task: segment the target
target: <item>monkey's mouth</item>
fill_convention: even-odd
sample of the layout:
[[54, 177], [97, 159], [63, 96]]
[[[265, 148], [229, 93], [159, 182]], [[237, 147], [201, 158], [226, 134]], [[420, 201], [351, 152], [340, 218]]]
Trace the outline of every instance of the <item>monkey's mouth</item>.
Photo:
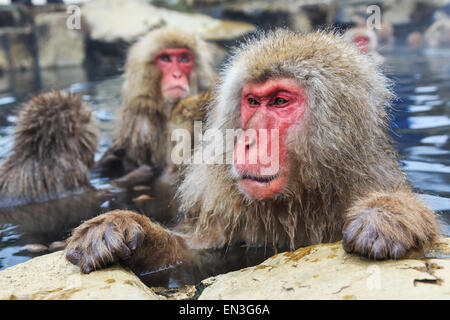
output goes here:
[[174, 99], [179, 98], [183, 98], [187, 96], [189, 92], [189, 88], [187, 88], [184, 86], [178, 85], [180, 86], [174, 86], [166, 88], [164, 88], [163, 92], [166, 97]]
[[255, 176], [247, 174], [243, 174], [241, 177], [242, 180], [247, 179], [257, 182], [264, 183], [268, 183], [275, 179], [279, 177], [279, 174], [271, 176]]
[[281, 174], [274, 175], [270, 176], [256, 176], [248, 174], [242, 174], [240, 178], [237, 183], [240, 191], [247, 196], [253, 199], [259, 200], [270, 199], [276, 196], [282, 192], [286, 183], [286, 179], [285, 175]]

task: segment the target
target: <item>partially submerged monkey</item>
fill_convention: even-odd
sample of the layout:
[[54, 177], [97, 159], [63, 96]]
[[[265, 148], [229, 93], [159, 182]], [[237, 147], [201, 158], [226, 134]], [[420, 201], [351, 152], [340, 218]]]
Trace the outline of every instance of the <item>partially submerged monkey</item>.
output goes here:
[[[206, 42], [193, 35], [186, 34], [177, 30], [159, 29], [149, 33], [131, 47], [127, 59], [125, 70], [125, 80], [122, 90], [122, 104], [117, 121], [117, 128], [113, 138], [112, 145], [96, 166], [118, 176], [127, 175], [115, 181], [120, 185], [127, 185], [131, 183], [143, 182], [163, 171], [170, 160], [170, 120], [174, 107], [184, 98], [197, 95], [199, 101], [205, 100], [203, 96], [212, 84], [215, 74], [212, 64], [212, 51]], [[198, 113], [202, 114], [202, 104], [194, 101], [191, 105], [199, 106], [192, 110], [192, 120]]]
[[[191, 259], [199, 249], [221, 247], [244, 241], [249, 245], [261, 245], [292, 249], [312, 244], [342, 240], [345, 251], [374, 259], [402, 258], [409, 249], [425, 247], [438, 236], [440, 226], [434, 213], [422, 203], [412, 191], [401, 169], [387, 133], [389, 117], [385, 109], [393, 97], [387, 80], [369, 58], [334, 34], [319, 32], [302, 35], [279, 29], [252, 39], [237, 49], [226, 68], [209, 109], [207, 129], [254, 129], [258, 134], [249, 140], [242, 134], [234, 146], [229, 146], [224, 154], [234, 160], [232, 164], [190, 165], [177, 192], [186, 221], [175, 230], [169, 230], [137, 213], [118, 210], [103, 214], [84, 223], [74, 230], [68, 242], [66, 258], [79, 266], [82, 272], [87, 273], [115, 262], [122, 262], [136, 271], [156, 269]], [[248, 156], [258, 145], [259, 129], [269, 130], [269, 144], [279, 144], [279, 153], [268, 163], [249, 163]], [[269, 174], [262, 172], [276, 162], [280, 170]], [[245, 153], [233, 152], [240, 148]]]
[[21, 205], [32, 202], [41, 202], [93, 189], [89, 180], [89, 171], [93, 164], [98, 141], [98, 130], [91, 111], [82, 101], [80, 96], [59, 91], [53, 91], [38, 95], [29, 100], [19, 111], [15, 134], [15, 141], [11, 154], [0, 166], [0, 207]]

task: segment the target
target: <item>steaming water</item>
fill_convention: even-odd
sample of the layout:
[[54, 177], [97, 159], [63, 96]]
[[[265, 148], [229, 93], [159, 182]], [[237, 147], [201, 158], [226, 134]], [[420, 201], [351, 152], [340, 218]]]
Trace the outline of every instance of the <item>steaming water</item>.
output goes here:
[[[450, 236], [450, 142], [449, 138], [450, 120], [450, 51], [428, 51], [420, 53], [412, 53], [400, 50], [386, 54], [385, 71], [395, 82], [394, 89], [398, 97], [394, 104], [395, 108], [393, 128], [396, 148], [400, 155], [401, 161], [411, 183], [433, 209], [438, 211], [444, 223], [444, 233]], [[43, 71], [39, 80], [32, 74], [25, 73], [0, 76], [0, 160], [4, 160], [11, 151], [17, 107], [32, 94], [50, 89], [64, 89], [81, 94], [93, 109], [101, 130], [100, 148], [96, 156], [97, 160], [110, 144], [115, 113], [120, 103], [120, 90], [122, 79], [117, 71], [85, 70], [81, 68]], [[62, 217], [58, 223], [53, 223], [59, 218], [34, 216], [29, 218], [25, 215], [19, 223], [10, 216], [0, 217], [0, 270], [27, 260], [36, 255], [24, 250], [25, 244], [38, 243], [48, 246], [51, 242], [61, 240], [67, 237], [69, 230], [88, 218], [106, 210], [112, 206], [107, 202], [93, 212], [73, 213], [68, 220]], [[241, 247], [225, 252], [215, 253], [207, 252], [198, 259], [197, 265], [183, 268], [177, 267], [141, 276], [147, 284], [174, 287], [186, 283], [194, 283], [207, 276], [237, 269], [261, 262], [267, 256], [272, 254], [261, 249], [249, 249]], [[92, 176], [92, 184], [98, 188], [108, 187], [108, 180]], [[129, 207], [131, 194], [118, 194], [116, 202], [123, 202], [122, 207]], [[162, 211], [170, 200], [160, 196]], [[48, 222], [54, 227], [45, 230]], [[40, 228], [32, 229], [36, 224], [40, 224]], [[48, 250], [37, 254], [49, 253]], [[158, 215], [152, 217], [158, 220]]]

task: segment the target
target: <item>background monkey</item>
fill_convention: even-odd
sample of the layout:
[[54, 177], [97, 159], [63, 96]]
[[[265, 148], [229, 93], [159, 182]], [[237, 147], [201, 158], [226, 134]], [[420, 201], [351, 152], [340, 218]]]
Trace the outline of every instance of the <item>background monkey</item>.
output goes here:
[[[343, 239], [343, 246], [346, 251], [374, 259], [402, 258], [409, 249], [425, 247], [439, 235], [440, 227], [435, 214], [412, 193], [391, 146], [387, 132], [389, 118], [385, 109], [393, 97], [388, 79], [381, 74], [372, 60], [335, 34], [318, 32], [302, 35], [283, 30], [277, 30], [251, 39], [236, 50], [224, 72], [208, 111], [207, 128], [223, 129], [270, 129], [269, 144], [279, 143], [279, 153], [271, 160], [279, 163], [279, 170], [269, 175], [261, 173], [270, 163], [250, 163], [247, 156], [258, 144], [260, 130], [254, 140], [240, 134], [235, 145], [227, 148], [224, 154], [233, 158], [232, 164], [190, 165], [178, 190], [178, 198], [187, 220], [174, 231], [166, 229], [143, 216], [129, 211], [113, 211], [89, 220], [74, 230], [68, 242], [66, 257], [85, 273], [118, 261], [125, 263], [136, 271], [153, 270], [182, 261], [187, 261], [196, 253], [195, 249], [218, 248], [243, 241], [250, 245], [262, 245], [285, 249]], [[243, 146], [244, 155], [234, 151]]]
[[98, 130], [91, 111], [82, 101], [80, 96], [59, 91], [53, 91], [36, 96], [29, 100], [19, 111], [15, 134], [15, 143], [10, 155], [0, 166], [0, 203], [2, 207], [23, 204], [31, 202], [40, 202], [93, 189], [89, 181], [89, 169], [93, 166], [98, 140]]
[[97, 166], [119, 176], [128, 175], [115, 181], [120, 185], [134, 184], [148, 179], [156, 174], [155, 170], [161, 172], [165, 167], [168, 159], [170, 138], [168, 124], [174, 106], [184, 98], [198, 94], [202, 100], [202, 94], [212, 85], [215, 75], [212, 65], [212, 52], [207, 43], [195, 36], [183, 33], [177, 30], [159, 29], [149, 33], [130, 48], [125, 67], [125, 80], [122, 90], [123, 99], [117, 122], [117, 129], [113, 138], [112, 145], [99, 162]]
[[374, 59], [376, 63], [380, 63], [384, 62], [384, 57], [377, 52], [378, 48], [378, 37], [376, 32], [364, 26], [358, 27], [353, 27], [349, 29], [345, 32], [343, 37], [348, 43], [352, 43], [357, 46], [362, 53], [370, 55]]

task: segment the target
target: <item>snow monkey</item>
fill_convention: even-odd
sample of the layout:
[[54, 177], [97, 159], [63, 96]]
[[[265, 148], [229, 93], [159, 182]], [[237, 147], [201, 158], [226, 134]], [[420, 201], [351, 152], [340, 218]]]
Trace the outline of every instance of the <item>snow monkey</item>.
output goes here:
[[[86, 273], [115, 262], [122, 262], [136, 271], [156, 269], [191, 259], [199, 249], [224, 247], [244, 242], [248, 245], [293, 249], [303, 246], [341, 240], [345, 251], [373, 259], [402, 258], [409, 249], [425, 247], [439, 235], [440, 225], [434, 212], [425, 206], [412, 191], [401, 169], [387, 133], [389, 116], [386, 109], [393, 97], [388, 79], [382, 75], [372, 60], [336, 34], [322, 31], [306, 34], [299, 34], [280, 29], [267, 33], [262, 33], [247, 41], [235, 50], [223, 72], [208, 108], [206, 129], [242, 129], [235, 142], [226, 148], [224, 153], [232, 161], [215, 164], [192, 164], [187, 167], [177, 193], [186, 220], [178, 228], [169, 230], [141, 215], [130, 211], [112, 211], [93, 218], [75, 229], [68, 241], [66, 257]], [[278, 153], [270, 159], [279, 163], [277, 172], [265, 172], [272, 163], [264, 161], [250, 161], [250, 153], [258, 147], [264, 131], [267, 144], [279, 144]], [[253, 136], [244, 134], [250, 129], [257, 133]]]
[[15, 141], [11, 154], [0, 166], [0, 207], [20, 205], [32, 202], [41, 202], [84, 191], [94, 190], [89, 181], [89, 169], [93, 166], [98, 140], [98, 131], [92, 112], [82, 101], [80, 96], [59, 91], [53, 91], [38, 95], [30, 99], [19, 111], [15, 134]]
[[122, 90], [122, 106], [119, 112], [116, 131], [113, 138], [112, 145], [96, 166], [109, 175], [123, 176], [115, 182], [121, 185], [146, 180], [165, 169], [170, 153], [169, 146], [170, 136], [168, 126], [173, 109], [183, 98], [196, 95], [201, 99], [203, 95], [211, 85], [216, 76], [212, 63], [212, 49], [206, 42], [193, 35], [186, 34], [177, 30], [159, 29], [149, 33], [130, 48], [125, 67], [125, 79]]
[[381, 63], [384, 61], [384, 57], [377, 52], [378, 48], [378, 37], [376, 32], [364, 26], [365, 27], [354, 27], [349, 29], [345, 32], [343, 37], [348, 43], [352, 43], [359, 48], [362, 53], [370, 55], [374, 59], [376, 63]]

